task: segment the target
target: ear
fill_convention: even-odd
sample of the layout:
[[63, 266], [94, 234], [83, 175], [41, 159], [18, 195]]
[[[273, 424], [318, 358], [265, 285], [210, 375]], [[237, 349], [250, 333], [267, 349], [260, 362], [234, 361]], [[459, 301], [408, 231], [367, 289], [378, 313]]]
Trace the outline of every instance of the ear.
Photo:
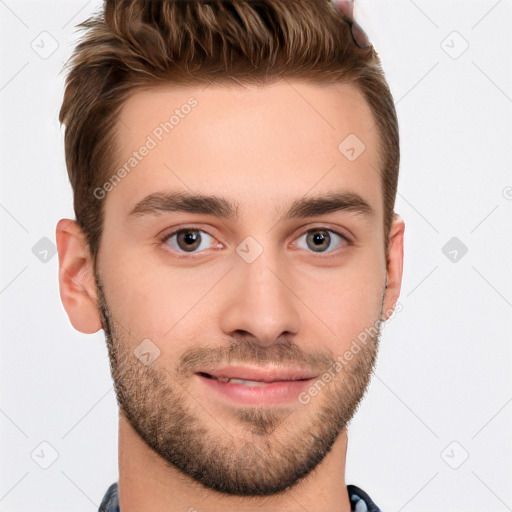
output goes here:
[[101, 318], [97, 304], [97, 292], [94, 277], [93, 260], [84, 234], [76, 221], [69, 219], [61, 219], [58, 223], [56, 229], [56, 239], [59, 262], [59, 286], [61, 300], [73, 327], [80, 332], [88, 334], [94, 333], [102, 328]]
[[403, 270], [403, 251], [405, 224], [403, 220], [399, 215], [395, 213], [393, 219], [389, 235], [389, 240], [387, 260], [386, 264], [387, 274], [387, 287], [385, 291], [385, 295], [382, 321], [386, 321], [394, 312], [398, 298], [400, 294]]
[[354, 18], [354, 1], [352, 0], [332, 0], [332, 4], [344, 15], [349, 18], [352, 19]]

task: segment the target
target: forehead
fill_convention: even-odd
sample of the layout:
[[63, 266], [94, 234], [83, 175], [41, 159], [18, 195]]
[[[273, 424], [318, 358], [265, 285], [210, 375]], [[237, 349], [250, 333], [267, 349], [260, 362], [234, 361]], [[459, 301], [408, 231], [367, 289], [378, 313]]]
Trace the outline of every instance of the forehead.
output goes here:
[[116, 151], [119, 169], [124, 168], [123, 176], [108, 193], [107, 201], [117, 214], [126, 216], [133, 205], [146, 195], [154, 192], [179, 190], [198, 191], [229, 195], [238, 202], [272, 206], [301, 197], [310, 192], [317, 194], [336, 190], [359, 193], [379, 212], [381, 197], [377, 130], [370, 108], [360, 91], [349, 85], [315, 85], [284, 80], [262, 87], [244, 87], [234, 84], [185, 87], [163, 86], [135, 92], [125, 103], [120, 113], [117, 125]]

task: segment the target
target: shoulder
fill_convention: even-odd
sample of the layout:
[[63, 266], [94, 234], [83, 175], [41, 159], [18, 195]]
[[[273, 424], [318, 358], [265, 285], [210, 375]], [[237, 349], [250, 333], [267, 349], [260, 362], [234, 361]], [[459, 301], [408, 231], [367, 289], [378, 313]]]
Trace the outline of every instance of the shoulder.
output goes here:
[[364, 491], [358, 487], [354, 485], [347, 485], [347, 488], [351, 505], [351, 510], [355, 512], [383, 512], [373, 501], [369, 495]]
[[110, 485], [105, 494], [99, 507], [98, 512], [120, 512], [119, 508], [118, 499], [118, 486], [117, 482]]

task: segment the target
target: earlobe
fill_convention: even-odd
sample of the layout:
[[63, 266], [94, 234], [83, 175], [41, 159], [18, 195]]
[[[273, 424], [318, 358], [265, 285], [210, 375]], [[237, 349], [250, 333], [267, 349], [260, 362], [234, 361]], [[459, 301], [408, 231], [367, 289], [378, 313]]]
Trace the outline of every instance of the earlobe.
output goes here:
[[393, 313], [400, 294], [403, 271], [403, 251], [405, 224], [403, 220], [399, 215], [395, 213], [393, 219], [389, 235], [389, 246], [386, 266], [387, 270], [387, 288], [386, 286], [382, 321], [386, 321]]
[[61, 300], [73, 327], [80, 332], [88, 334], [94, 333], [102, 328], [101, 320], [97, 304], [97, 292], [94, 277], [93, 261], [84, 234], [76, 221], [69, 219], [61, 219], [58, 223], [56, 229], [56, 240], [59, 262], [59, 287]]

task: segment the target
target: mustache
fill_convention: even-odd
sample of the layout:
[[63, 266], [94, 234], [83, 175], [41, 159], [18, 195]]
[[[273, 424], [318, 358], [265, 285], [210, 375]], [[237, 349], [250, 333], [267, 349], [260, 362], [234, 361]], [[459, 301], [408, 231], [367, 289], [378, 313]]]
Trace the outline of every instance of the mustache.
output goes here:
[[243, 365], [255, 365], [296, 366], [302, 369], [320, 373], [330, 367], [335, 360], [331, 352], [325, 349], [314, 351], [309, 353], [304, 351], [294, 343], [285, 339], [278, 339], [272, 346], [263, 347], [251, 338], [242, 340], [238, 338], [230, 341], [227, 345], [213, 346], [204, 344], [189, 348], [183, 355], [177, 369], [177, 374], [182, 377], [192, 376], [198, 370], [206, 366], [230, 364]]

